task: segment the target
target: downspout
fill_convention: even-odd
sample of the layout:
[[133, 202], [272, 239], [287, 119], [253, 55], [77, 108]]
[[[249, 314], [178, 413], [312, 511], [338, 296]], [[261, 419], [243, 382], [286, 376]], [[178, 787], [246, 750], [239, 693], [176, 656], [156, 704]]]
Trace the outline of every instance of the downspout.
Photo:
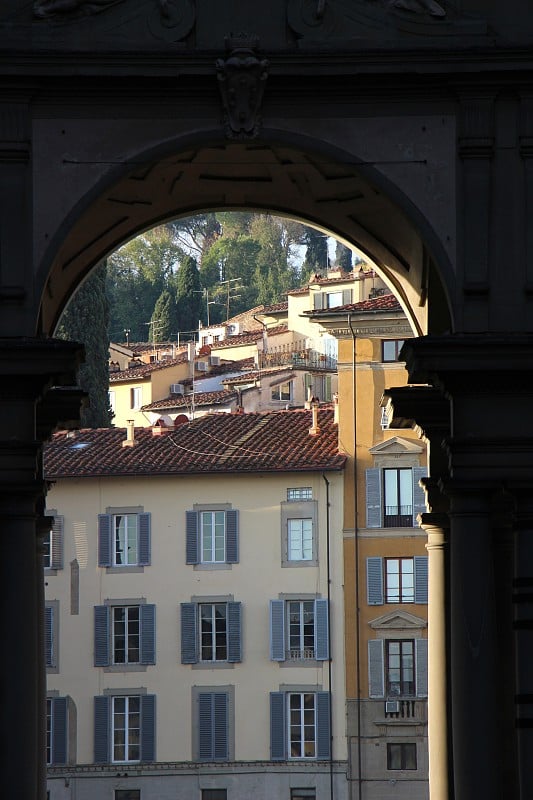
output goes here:
[[322, 475], [326, 485], [326, 550], [327, 572], [327, 599], [328, 603], [327, 607], [328, 627], [328, 675], [329, 697], [330, 755], [329, 762], [330, 784], [330, 800], [334, 798], [333, 752], [333, 711], [332, 682], [332, 658], [331, 635], [331, 578], [330, 555], [330, 496], [329, 494], [330, 484], [325, 475]]
[[356, 616], [355, 634], [356, 638], [356, 654], [357, 676], [356, 686], [357, 696], [357, 754], [358, 776], [358, 800], [362, 800], [362, 767], [361, 722], [361, 676], [360, 629], [360, 596], [358, 518], [357, 481], [357, 397], [356, 392], [357, 388], [356, 371], [356, 335], [352, 327], [351, 314], [348, 313], [348, 323], [352, 336], [353, 343], [352, 352], [352, 405], [353, 427], [353, 496], [354, 512], [355, 584]]

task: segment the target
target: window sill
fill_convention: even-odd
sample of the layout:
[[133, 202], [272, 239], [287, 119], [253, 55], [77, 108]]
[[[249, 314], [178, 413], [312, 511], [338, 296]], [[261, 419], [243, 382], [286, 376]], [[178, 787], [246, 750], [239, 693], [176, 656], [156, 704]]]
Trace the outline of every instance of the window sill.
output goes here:
[[190, 666], [194, 670], [211, 670], [230, 669], [234, 669], [236, 663], [232, 662], [198, 662]]
[[281, 668], [317, 668], [322, 665], [327, 663], [327, 661], [319, 661], [315, 659], [289, 659], [291, 660], [279, 661], [278, 663]]
[[103, 671], [107, 673], [121, 673], [142, 672], [146, 672], [148, 665], [144, 664], [113, 664], [103, 668]]
[[45, 567], [44, 570], [44, 575], [45, 577], [57, 575], [59, 570], [57, 569], [59, 568], [49, 568]]
[[116, 574], [120, 573], [127, 574], [137, 574], [144, 573], [145, 567], [141, 566], [127, 565], [123, 566], [106, 567], [106, 574]]
[[289, 568], [314, 567], [318, 566], [318, 559], [311, 559], [309, 560], [283, 560], [281, 564], [282, 568]]
[[232, 569], [233, 564], [229, 564], [225, 562], [223, 563], [201, 563], [193, 565], [194, 571], [215, 571], [219, 570], [223, 571]]

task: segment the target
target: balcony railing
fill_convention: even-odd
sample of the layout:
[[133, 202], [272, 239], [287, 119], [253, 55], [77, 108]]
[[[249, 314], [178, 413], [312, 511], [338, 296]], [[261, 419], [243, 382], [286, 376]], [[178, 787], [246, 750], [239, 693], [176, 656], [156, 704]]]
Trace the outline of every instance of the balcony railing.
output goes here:
[[260, 368], [264, 368], [272, 366], [285, 366], [290, 365], [311, 370], [333, 372], [337, 370], [337, 361], [336, 357], [324, 354], [312, 349], [288, 349], [284, 351], [268, 351], [264, 353], [259, 353], [259, 364]]
[[389, 701], [385, 703], [385, 717], [395, 719], [412, 719], [419, 718], [421, 709], [417, 715], [417, 702], [413, 699], [403, 699], [395, 701]]
[[384, 521], [384, 527], [390, 528], [395, 527], [413, 527], [413, 513], [412, 506], [385, 506]]
[[287, 651], [287, 660], [309, 660], [315, 658], [314, 648], [305, 648], [303, 649], [291, 649]]

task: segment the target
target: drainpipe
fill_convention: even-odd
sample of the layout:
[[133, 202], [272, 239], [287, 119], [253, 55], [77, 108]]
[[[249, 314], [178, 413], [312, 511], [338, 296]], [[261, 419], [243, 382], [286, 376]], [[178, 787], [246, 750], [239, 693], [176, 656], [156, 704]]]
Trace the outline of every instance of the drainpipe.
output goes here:
[[322, 475], [326, 485], [326, 550], [327, 570], [328, 630], [328, 675], [329, 697], [330, 754], [329, 762], [330, 782], [330, 800], [334, 799], [333, 751], [333, 712], [332, 683], [332, 657], [331, 634], [331, 579], [330, 556], [330, 498], [329, 494], [330, 484], [325, 475]]

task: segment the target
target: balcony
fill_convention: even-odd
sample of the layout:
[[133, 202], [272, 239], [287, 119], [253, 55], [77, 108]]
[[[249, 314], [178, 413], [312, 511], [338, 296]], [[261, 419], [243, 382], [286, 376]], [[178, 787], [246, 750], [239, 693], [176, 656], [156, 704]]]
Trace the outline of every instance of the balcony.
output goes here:
[[291, 649], [286, 652], [287, 660], [295, 661], [308, 660], [314, 659], [315, 655], [314, 648], [306, 648], [302, 649]]
[[417, 702], [413, 699], [400, 699], [402, 700], [389, 701], [385, 701], [385, 718], [390, 719], [421, 719], [421, 714], [417, 712]]
[[404, 506], [385, 506], [384, 513], [384, 528], [409, 527], [413, 527], [413, 510], [411, 505], [406, 505]]
[[298, 367], [312, 371], [336, 372], [337, 368], [337, 361], [336, 357], [330, 355], [326, 355], [310, 348], [304, 349], [288, 348], [285, 350], [279, 351], [268, 351], [263, 353], [259, 353], [259, 367], [264, 368], [276, 366], [289, 366]]

